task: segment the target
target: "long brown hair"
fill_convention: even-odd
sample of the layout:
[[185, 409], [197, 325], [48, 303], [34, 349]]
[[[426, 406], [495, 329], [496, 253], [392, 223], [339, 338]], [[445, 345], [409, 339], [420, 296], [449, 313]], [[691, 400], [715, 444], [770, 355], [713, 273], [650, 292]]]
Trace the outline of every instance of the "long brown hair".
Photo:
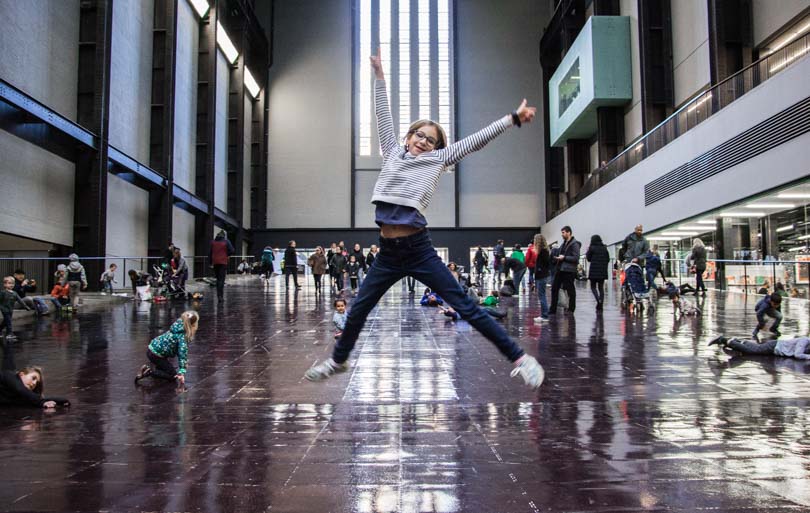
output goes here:
[[545, 238], [542, 234], [539, 233], [534, 235], [534, 246], [536, 251], [538, 252], [544, 249], [548, 251], [548, 244]]
[[436, 150], [444, 148], [447, 146], [447, 137], [444, 128], [437, 122], [427, 119], [423, 119], [415, 121], [411, 124], [405, 136], [405, 140], [421, 128], [425, 126], [432, 126], [436, 128], [439, 136], [436, 144], [434, 148]]

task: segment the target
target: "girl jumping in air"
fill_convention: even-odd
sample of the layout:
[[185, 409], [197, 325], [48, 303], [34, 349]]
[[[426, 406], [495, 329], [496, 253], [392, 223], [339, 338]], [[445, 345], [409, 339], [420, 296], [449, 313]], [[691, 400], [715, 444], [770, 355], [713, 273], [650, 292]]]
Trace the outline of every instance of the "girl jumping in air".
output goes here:
[[[196, 311], [190, 310], [183, 313], [172, 325], [168, 331], [153, 339], [148, 346], [146, 353], [148, 359], [152, 365], [144, 364], [135, 378], [136, 386], [141, 379], [149, 376], [168, 381], [177, 381], [179, 386], [185, 385], [185, 376], [187, 365], [188, 344], [193, 340], [199, 325], [199, 316]], [[176, 369], [169, 358], [177, 357], [179, 369]]]
[[440, 259], [432, 245], [423, 213], [428, 207], [442, 173], [468, 155], [480, 149], [511, 126], [532, 122], [537, 108], [527, 106], [525, 98], [516, 110], [477, 132], [449, 146], [444, 130], [438, 123], [430, 120], [420, 120], [412, 123], [404, 139], [404, 147], [398, 144], [389, 107], [379, 49], [377, 55], [370, 58], [375, 75], [375, 105], [383, 163], [371, 200], [376, 206], [375, 222], [381, 227], [380, 242], [381, 250], [374, 264], [369, 270], [350, 309], [342, 335], [334, 347], [332, 357], [311, 367], [304, 376], [311, 381], [321, 380], [348, 369], [347, 361], [369, 313], [391, 286], [406, 276], [412, 276], [436, 292], [466, 320], [494, 344], [515, 366], [511, 376], [521, 376], [527, 385], [537, 388], [544, 380], [544, 371], [536, 359], [524, 352], [491, 317], [481, 309], [464, 292], [459, 283]]

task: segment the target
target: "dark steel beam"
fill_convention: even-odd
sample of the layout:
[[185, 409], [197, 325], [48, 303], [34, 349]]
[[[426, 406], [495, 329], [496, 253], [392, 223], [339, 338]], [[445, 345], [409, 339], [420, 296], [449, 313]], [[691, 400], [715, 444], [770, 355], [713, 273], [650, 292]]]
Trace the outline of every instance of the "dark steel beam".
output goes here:
[[[210, 208], [210, 203], [175, 184], [173, 188], [173, 202], [175, 205], [180, 206], [186, 210], [197, 215], [203, 214], [207, 215]], [[211, 229], [213, 232], [213, 225]], [[209, 239], [211, 234], [209, 233]]]
[[198, 53], [198, 85], [196, 151], [196, 193], [208, 203], [205, 211], [197, 213], [195, 220], [195, 254], [207, 256], [214, 229], [215, 179], [216, 122], [217, 57], [216, 28], [220, 12], [220, 1], [212, 0], [206, 17], [200, 21]]
[[176, 68], [177, 0], [154, 0], [153, 27], [152, 82], [151, 113], [150, 168], [164, 180], [165, 186], [164, 190], [151, 190], [149, 200], [148, 252], [150, 256], [162, 256], [172, 236], [173, 212], [173, 165], [175, 80]]
[[[86, 127], [98, 137], [98, 149], [82, 151], [77, 160], [75, 179], [74, 210], [74, 251], [81, 255], [92, 256], [102, 256], [106, 254], [108, 143], [110, 88], [111, 35], [113, 0], [86, 0], [81, 3], [80, 12], [78, 90], [78, 124]], [[100, 276], [104, 264], [104, 260], [89, 260], [85, 264], [89, 276]], [[98, 288], [97, 280], [90, 280], [91, 288]]]
[[0, 78], [0, 100], [16, 110], [26, 113], [30, 118], [25, 121], [30, 124], [38, 121], [68, 136], [88, 149], [98, 149], [98, 139], [93, 133], [52, 110], [47, 107]]
[[669, 116], [673, 112], [674, 92], [674, 84], [672, 60], [672, 37], [670, 0], [638, 0], [638, 14], [642, 118], [642, 132], [647, 133]]
[[[108, 152], [109, 161], [114, 164], [111, 168], [111, 172], [118, 174], [128, 172], [138, 177], [142, 180], [152, 185], [153, 190], [156, 187], [162, 189], [167, 187], [167, 179], [159, 173], [140, 163], [131, 157], [110, 146]], [[116, 168], [120, 168], [117, 172]]]

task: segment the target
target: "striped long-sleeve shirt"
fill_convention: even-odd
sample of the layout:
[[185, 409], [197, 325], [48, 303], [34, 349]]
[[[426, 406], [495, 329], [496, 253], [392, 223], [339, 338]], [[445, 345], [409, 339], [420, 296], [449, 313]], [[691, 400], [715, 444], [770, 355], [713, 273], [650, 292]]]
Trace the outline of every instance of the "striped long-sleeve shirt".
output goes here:
[[380, 143], [383, 159], [382, 169], [375, 186], [371, 203], [378, 201], [415, 208], [422, 212], [426, 210], [438, 185], [442, 172], [454, 165], [471, 153], [479, 150], [513, 124], [510, 114], [495, 121], [481, 130], [445, 148], [424, 153], [414, 157], [408, 155], [404, 147], [399, 144], [395, 134], [387, 96], [385, 80], [375, 80], [375, 105]]

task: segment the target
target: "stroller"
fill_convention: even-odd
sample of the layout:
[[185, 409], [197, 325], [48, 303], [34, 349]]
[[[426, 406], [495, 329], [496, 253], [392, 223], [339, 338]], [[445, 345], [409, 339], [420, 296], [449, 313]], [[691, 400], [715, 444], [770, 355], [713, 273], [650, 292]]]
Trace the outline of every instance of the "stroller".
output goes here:
[[621, 291], [622, 295], [621, 300], [621, 305], [623, 309], [628, 309], [632, 312], [636, 306], [639, 312], [643, 311], [645, 304], [649, 307], [650, 311], [655, 311], [655, 302], [657, 298], [657, 292], [653, 289], [648, 290], [645, 283], [644, 273], [641, 267], [638, 263], [632, 262], [625, 266], [624, 273], [624, 278]]
[[168, 299], [186, 299], [188, 294], [183, 285], [183, 280], [181, 276], [177, 275], [173, 275], [170, 267], [168, 263], [161, 263], [163, 264], [153, 266], [153, 276], [151, 286], [155, 290], [154, 297], [162, 297]]

